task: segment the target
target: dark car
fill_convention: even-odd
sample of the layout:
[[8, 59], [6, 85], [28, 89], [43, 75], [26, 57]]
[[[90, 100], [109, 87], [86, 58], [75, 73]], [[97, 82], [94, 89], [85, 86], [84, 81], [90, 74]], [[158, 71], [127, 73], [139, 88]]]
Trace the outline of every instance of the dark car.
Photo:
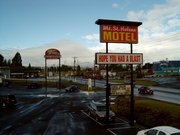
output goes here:
[[41, 84], [34, 82], [33, 82], [26, 87], [28, 88], [41, 88], [43, 86]]
[[66, 93], [67, 92], [74, 92], [79, 91], [79, 87], [75, 85], [71, 85], [65, 88]]
[[153, 94], [154, 92], [154, 90], [149, 87], [145, 86], [141, 86], [143, 87], [138, 88], [139, 93], [148, 94]]
[[17, 103], [17, 99], [16, 99], [15, 95], [9, 94], [11, 95], [3, 94], [4, 95], [0, 94], [0, 105], [4, 107], [7, 106], [12, 106]]
[[[95, 117], [95, 120], [98, 121], [106, 121], [106, 105], [102, 103], [93, 101], [89, 103], [88, 108], [88, 115], [91, 116]], [[114, 122], [116, 117], [114, 112], [111, 110], [109, 110], [109, 121], [110, 121]]]
[[4, 87], [8, 87], [10, 84], [10, 82], [8, 81], [4, 81], [3, 84]]

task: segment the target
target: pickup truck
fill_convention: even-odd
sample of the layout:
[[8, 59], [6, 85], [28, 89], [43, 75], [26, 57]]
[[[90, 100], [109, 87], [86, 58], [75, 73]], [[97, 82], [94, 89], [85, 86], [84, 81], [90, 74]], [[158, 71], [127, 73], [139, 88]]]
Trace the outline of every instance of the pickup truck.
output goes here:
[[17, 99], [16, 99], [15, 95], [9, 94], [11, 95], [3, 94], [4, 95], [0, 94], [0, 106], [4, 106], [2, 107], [8, 106], [12, 106], [17, 103]]

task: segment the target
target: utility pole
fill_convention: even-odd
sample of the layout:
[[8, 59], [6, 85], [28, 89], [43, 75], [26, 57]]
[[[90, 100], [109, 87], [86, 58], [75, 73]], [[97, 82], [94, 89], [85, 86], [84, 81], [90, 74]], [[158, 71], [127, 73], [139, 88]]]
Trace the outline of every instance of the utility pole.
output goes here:
[[93, 75], [94, 79], [94, 89], [95, 87], [95, 68], [96, 70], [95, 65], [95, 59], [94, 61], [94, 75], [93, 73], [94, 77]]
[[74, 57], [76, 56], [72, 57], [74, 60], [74, 73], [73, 71], [74, 77], [74, 82], [75, 80], [75, 68], [76, 58], [77, 58], [79, 57]]

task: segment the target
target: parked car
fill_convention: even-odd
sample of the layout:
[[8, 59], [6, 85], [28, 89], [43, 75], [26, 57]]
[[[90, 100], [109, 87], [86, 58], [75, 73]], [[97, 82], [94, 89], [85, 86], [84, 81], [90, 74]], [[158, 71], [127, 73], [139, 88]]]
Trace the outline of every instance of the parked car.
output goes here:
[[75, 85], [71, 85], [65, 88], [66, 93], [67, 92], [74, 92], [79, 91], [79, 87]]
[[4, 81], [3, 84], [4, 87], [8, 87], [10, 84], [10, 82], [8, 81]]
[[141, 86], [143, 87], [138, 88], [139, 93], [148, 94], [153, 94], [154, 92], [154, 90], [149, 87], [145, 86]]
[[152, 129], [142, 130], [137, 133], [137, 135], [180, 135], [180, 129], [174, 128], [175, 127], [165, 126], [157, 126], [159, 127], [150, 128]]
[[26, 87], [28, 88], [41, 88], [43, 86], [41, 84], [36, 82], [33, 82]]
[[[106, 105], [102, 103], [93, 101], [89, 103], [88, 108], [88, 115], [91, 116], [95, 117], [95, 120], [98, 121], [106, 121]], [[110, 121], [114, 122], [116, 117], [114, 112], [111, 110], [109, 110], [109, 121]]]
[[4, 94], [0, 94], [0, 105], [4, 107], [7, 106], [12, 106], [17, 103], [17, 99], [16, 99], [15, 95], [9, 94], [11, 95]]

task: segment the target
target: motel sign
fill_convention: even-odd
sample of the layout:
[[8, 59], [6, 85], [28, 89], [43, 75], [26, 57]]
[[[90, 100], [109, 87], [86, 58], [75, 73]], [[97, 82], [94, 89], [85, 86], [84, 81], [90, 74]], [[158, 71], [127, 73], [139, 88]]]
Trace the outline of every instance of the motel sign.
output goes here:
[[100, 38], [101, 42], [112, 42], [129, 43], [138, 43], [138, 31], [137, 27], [133, 26], [125, 26], [109, 25], [101, 25], [100, 30], [101, 28], [101, 36]]

